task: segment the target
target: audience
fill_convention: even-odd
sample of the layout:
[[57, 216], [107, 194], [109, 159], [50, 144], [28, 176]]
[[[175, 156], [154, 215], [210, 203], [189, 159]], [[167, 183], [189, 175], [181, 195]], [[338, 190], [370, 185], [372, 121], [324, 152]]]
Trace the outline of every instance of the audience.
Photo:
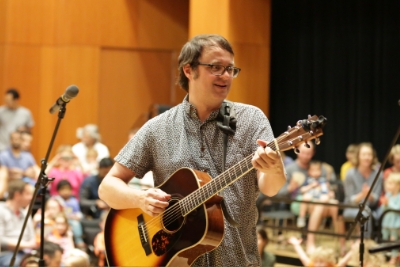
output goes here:
[[11, 146], [7, 149], [0, 152], [0, 164], [7, 168], [8, 174], [8, 179], [22, 179], [25, 181], [34, 185], [36, 181], [39, 174], [40, 170], [35, 161], [31, 153], [27, 151], [22, 150], [21, 146], [22, 140], [21, 133], [17, 132], [12, 132], [10, 135], [10, 140]]
[[268, 236], [267, 232], [263, 229], [258, 227], [257, 232], [257, 241], [258, 251], [260, 255], [261, 259], [261, 266], [264, 267], [273, 267], [275, 264], [276, 259], [275, 255], [267, 251], [266, 248], [269, 242]]
[[[21, 180], [17, 179], [18, 180], [11, 180], [8, 184], [7, 193], [8, 191], [8, 196], [6, 202], [0, 202], [0, 239], [1, 245], [0, 262], [0, 266], [8, 266], [12, 258], [13, 252], [16, 247], [25, 219], [27, 213], [25, 209], [29, 204], [32, 198], [34, 189], [31, 185]], [[22, 239], [19, 246], [19, 250], [16, 256], [15, 264], [18, 265], [25, 254], [29, 252], [37, 247], [33, 223], [31, 218], [29, 218], [26, 225]]]
[[67, 145], [62, 145], [57, 149], [57, 153], [53, 159], [49, 162], [48, 167], [48, 174], [47, 174], [49, 178], [56, 178], [50, 185], [50, 195], [53, 196], [57, 195], [57, 184], [62, 180], [68, 180], [72, 187], [73, 196], [79, 199], [79, 189], [84, 178], [83, 172], [78, 160], [72, 151], [71, 146]]
[[45, 241], [43, 247], [43, 259], [45, 262], [45, 266], [54, 267], [60, 267], [61, 265], [61, 261], [63, 253], [62, 249], [59, 245], [49, 241]]
[[[385, 182], [385, 189], [386, 193], [384, 197], [381, 198], [381, 203], [383, 210], [390, 209], [400, 210], [400, 173], [395, 173], [390, 173]], [[400, 214], [395, 212], [389, 212], [383, 217], [382, 224], [382, 236], [384, 240], [397, 241], [398, 239], [398, 232], [400, 228]], [[392, 250], [390, 264], [396, 264], [398, 253], [398, 249]]]
[[351, 259], [354, 252], [350, 251], [337, 263], [336, 256], [332, 248], [328, 248], [318, 247], [312, 252], [310, 256], [307, 255], [301, 246], [302, 240], [292, 237], [287, 241], [292, 244], [299, 257], [299, 258], [304, 266], [313, 267], [324, 267], [345, 266]]
[[[309, 147], [302, 145], [299, 146], [296, 160], [291, 164], [286, 167], [287, 177], [287, 184], [282, 188], [278, 194], [280, 196], [289, 196], [293, 199], [300, 200], [304, 199], [299, 189], [304, 183], [308, 174], [309, 165], [315, 152], [315, 150], [313, 142], [309, 142]], [[344, 223], [338, 215], [340, 210], [335, 206], [313, 205], [312, 210], [310, 210], [310, 214], [308, 226], [308, 230], [312, 231], [316, 231], [320, 225], [323, 217], [331, 216], [335, 226], [335, 230], [339, 233], [344, 233]], [[307, 252], [312, 253], [315, 248], [315, 235], [312, 233], [307, 233]], [[293, 214], [299, 215], [300, 211], [300, 203], [296, 202], [292, 202], [290, 208]], [[321, 176], [326, 177], [327, 171], [323, 165], [321, 171]], [[322, 200], [324, 201], [334, 201], [331, 196]], [[344, 245], [345, 240], [341, 237], [340, 242]], [[331, 179], [334, 179], [335, 176], [332, 175]]]
[[99, 223], [101, 231], [97, 234], [94, 240], [94, 252], [95, 254], [98, 258], [97, 266], [101, 267], [105, 266], [105, 247], [104, 232], [105, 224], [108, 212], [104, 211], [102, 212], [100, 219], [101, 217], [100, 223]]
[[99, 133], [97, 125], [92, 124], [88, 124], [82, 128], [84, 129], [79, 128], [77, 133], [78, 137], [82, 141], [72, 147], [73, 152], [78, 158], [82, 165], [85, 166], [89, 165], [89, 162], [87, 160], [87, 153], [89, 149], [93, 148], [97, 153], [97, 163], [102, 159], [110, 156], [109, 150], [105, 145], [101, 143], [101, 137]]
[[20, 94], [16, 89], [12, 88], [7, 90], [5, 96], [4, 101], [4, 105], [0, 106], [0, 152], [10, 146], [10, 142], [9, 137], [12, 132], [16, 131], [19, 127], [23, 126], [30, 132], [31, 128], [34, 126], [34, 122], [31, 113], [28, 109], [24, 107], [19, 104]]
[[99, 174], [88, 177], [84, 180], [80, 188], [80, 206], [83, 213], [89, 217], [95, 218], [99, 218], [102, 211], [108, 209], [108, 205], [104, 201], [100, 200], [98, 193], [98, 189], [101, 182], [105, 176], [110, 170], [114, 163], [114, 160], [110, 158], [105, 158], [100, 161], [99, 166]]
[[65, 214], [68, 219], [68, 221], [71, 226], [74, 237], [74, 241], [77, 247], [83, 249], [86, 247], [82, 237], [83, 233], [82, 226], [80, 221], [83, 217], [82, 213], [80, 209], [79, 201], [72, 195], [72, 187], [68, 180], [61, 180], [57, 185], [57, 191], [58, 195], [54, 197], [60, 204]]
[[347, 147], [346, 152], [346, 157], [347, 161], [344, 163], [342, 165], [340, 169], [340, 179], [344, 181], [348, 170], [354, 167], [354, 159], [357, 148], [357, 145], [355, 144], [351, 144]]
[[[355, 163], [355, 167], [348, 171], [345, 180], [345, 202], [351, 204], [358, 204], [363, 201], [367, 195], [370, 188], [378, 171], [376, 167], [378, 160], [374, 149], [371, 143], [360, 143], [356, 152]], [[368, 223], [368, 230], [366, 234], [366, 238], [370, 238], [372, 233], [373, 219], [377, 219], [379, 215], [377, 212], [378, 204], [379, 199], [382, 193], [382, 173], [378, 178], [378, 179], [368, 199], [367, 204], [372, 211], [370, 218], [370, 223]], [[343, 215], [346, 218], [355, 218], [359, 210], [356, 208], [345, 208]]]
[[[325, 177], [321, 176], [322, 172], [322, 167], [321, 162], [317, 161], [311, 161], [309, 164], [308, 173], [308, 177], [305, 182], [300, 188], [300, 192], [302, 195], [302, 200], [309, 201], [327, 201], [329, 197], [328, 195], [329, 191], [329, 183]], [[306, 226], [306, 214], [308, 210], [312, 212], [313, 205], [306, 203], [300, 203], [300, 210], [299, 215], [297, 221], [297, 227], [301, 228]]]
[[389, 174], [393, 172], [400, 173], [400, 144], [396, 144], [398, 145], [393, 146], [390, 153], [389, 158], [389, 163], [393, 164], [392, 165], [392, 166], [384, 170], [384, 172], [383, 177], [386, 178], [390, 175]]
[[45, 238], [47, 240], [59, 245], [63, 250], [62, 259], [62, 263], [66, 263], [65, 262], [68, 257], [70, 253], [75, 247], [73, 239], [73, 234], [71, 230], [70, 231], [70, 226], [68, 222], [68, 218], [66, 217], [65, 213], [61, 212], [55, 216], [53, 229], [52, 230]]

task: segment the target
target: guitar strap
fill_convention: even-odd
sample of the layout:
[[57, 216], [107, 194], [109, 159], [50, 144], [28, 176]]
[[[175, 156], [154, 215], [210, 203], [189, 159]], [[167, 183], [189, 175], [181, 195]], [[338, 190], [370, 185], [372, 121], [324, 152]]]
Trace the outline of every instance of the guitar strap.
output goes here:
[[[228, 135], [234, 135], [236, 130], [236, 122], [234, 106], [233, 102], [225, 100], [222, 104], [220, 111], [217, 117], [217, 125], [220, 130], [224, 133], [223, 146], [223, 157], [222, 172], [225, 172], [225, 167], [227, 151]], [[222, 199], [221, 206], [224, 215], [227, 220], [232, 226], [237, 227], [238, 223], [234, 220], [230, 214], [227, 209], [226, 203], [224, 199]], [[221, 195], [223, 196], [223, 191], [221, 191]]]

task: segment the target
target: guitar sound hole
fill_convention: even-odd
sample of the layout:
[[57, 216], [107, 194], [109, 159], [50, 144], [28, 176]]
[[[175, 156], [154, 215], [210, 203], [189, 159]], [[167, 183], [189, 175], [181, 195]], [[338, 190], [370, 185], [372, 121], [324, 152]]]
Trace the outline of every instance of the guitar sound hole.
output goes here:
[[169, 233], [173, 233], [179, 230], [183, 225], [185, 221], [185, 218], [181, 216], [181, 211], [180, 213], [179, 207], [177, 203], [179, 199], [176, 197], [172, 196], [169, 205], [166, 212], [164, 212], [164, 215], [162, 219], [163, 226], [165, 231]]

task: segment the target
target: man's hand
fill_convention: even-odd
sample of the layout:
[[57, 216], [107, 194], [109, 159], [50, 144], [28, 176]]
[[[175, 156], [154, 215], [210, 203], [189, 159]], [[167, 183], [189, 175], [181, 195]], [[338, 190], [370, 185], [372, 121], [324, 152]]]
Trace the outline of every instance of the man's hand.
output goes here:
[[283, 168], [282, 161], [279, 154], [268, 147], [267, 146], [268, 143], [262, 140], [257, 140], [257, 142], [260, 146], [254, 154], [252, 161], [253, 166], [259, 171], [264, 173], [273, 174], [282, 174], [283, 172]]
[[139, 201], [139, 205], [140, 207], [143, 211], [151, 216], [155, 216], [161, 213], [168, 207], [169, 203], [168, 201], [171, 199], [171, 195], [168, 194], [159, 189], [155, 188], [154, 188], [144, 191], [143, 193], [140, 197]]

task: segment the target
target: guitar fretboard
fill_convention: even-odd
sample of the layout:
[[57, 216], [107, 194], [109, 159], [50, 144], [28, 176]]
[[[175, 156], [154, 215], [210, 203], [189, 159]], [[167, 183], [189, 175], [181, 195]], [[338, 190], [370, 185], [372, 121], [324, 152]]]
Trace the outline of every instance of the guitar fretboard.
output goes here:
[[180, 201], [180, 205], [183, 217], [189, 214], [189, 213], [204, 203], [213, 196], [249, 172], [254, 168], [251, 162], [253, 155], [250, 155], [212, 180], [187, 196]]

